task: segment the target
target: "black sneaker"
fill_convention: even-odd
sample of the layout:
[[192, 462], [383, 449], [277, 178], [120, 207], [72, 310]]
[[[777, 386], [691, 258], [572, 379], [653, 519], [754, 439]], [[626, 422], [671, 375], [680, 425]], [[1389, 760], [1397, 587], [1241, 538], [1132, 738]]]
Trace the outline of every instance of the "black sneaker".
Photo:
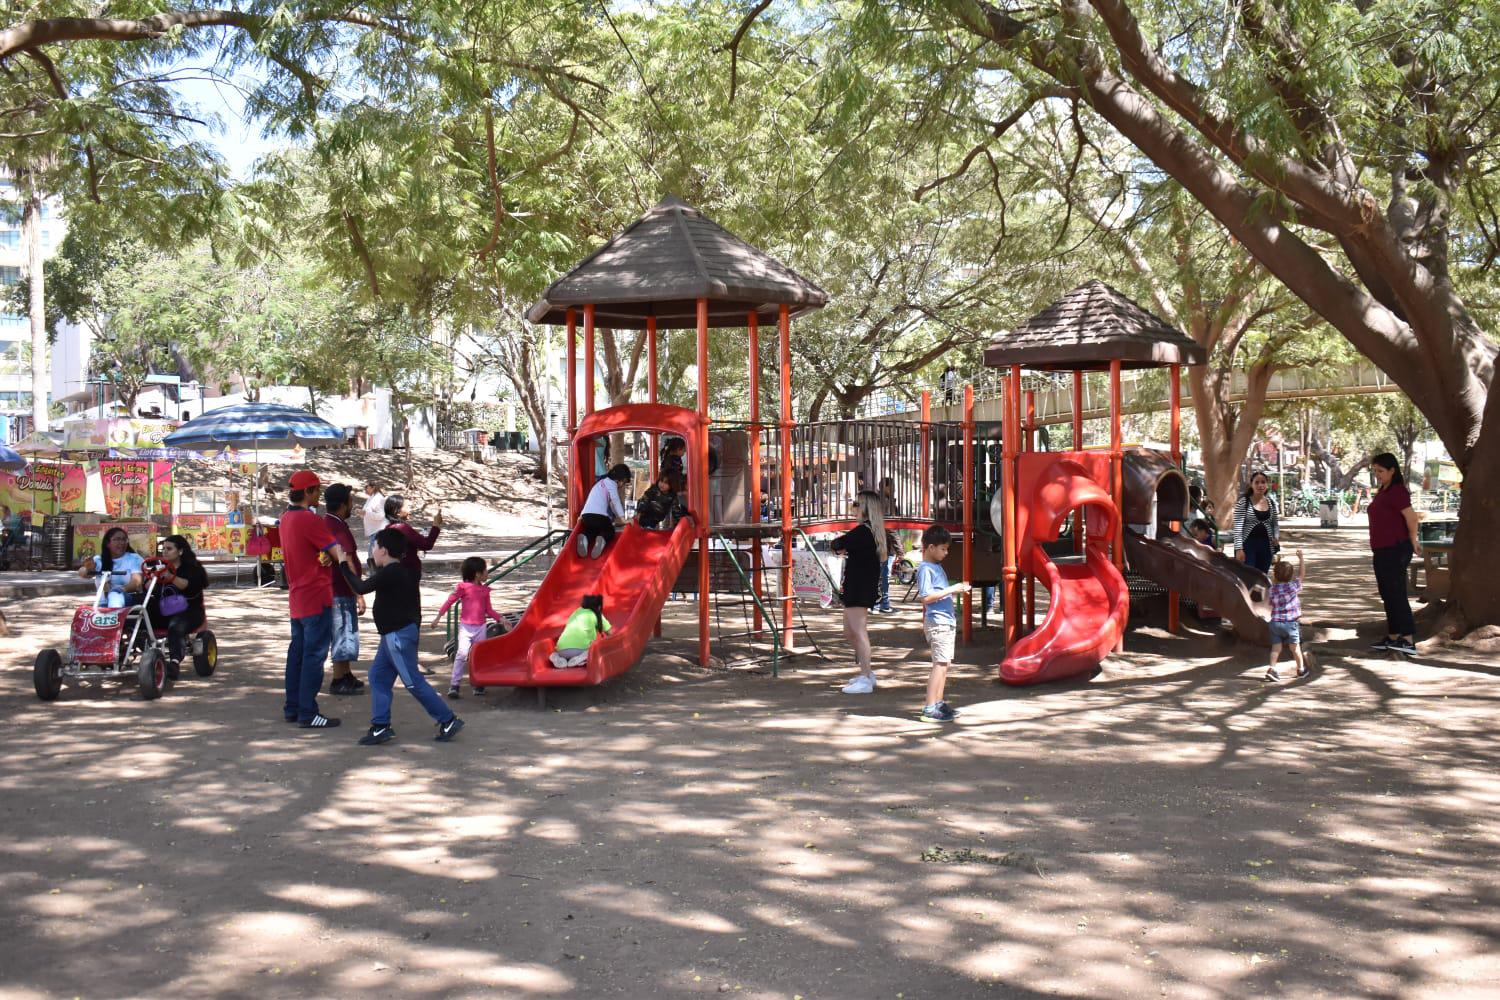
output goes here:
[[325, 729], [338, 727], [341, 723], [340, 719], [329, 717], [319, 713], [310, 720], [301, 722], [299, 724], [301, 728], [316, 729]]
[[388, 725], [379, 726], [371, 725], [365, 735], [358, 740], [358, 744], [364, 746], [373, 746], [388, 742], [394, 738], [395, 734], [393, 728]]
[[447, 698], [452, 699], [457, 699], [461, 698], [461, 689], [457, 684], [450, 687], [447, 693]]
[[343, 677], [334, 678], [329, 685], [329, 693], [335, 695], [348, 695], [354, 692], [349, 682], [351, 678], [347, 676]]
[[364, 689], [365, 683], [352, 674], [347, 676], [348, 686], [351, 693], [358, 693]]
[[1369, 648], [1373, 651], [1386, 651], [1389, 647], [1391, 642], [1395, 641], [1388, 638], [1383, 638], [1371, 644]]
[[464, 721], [455, 715], [445, 722], [438, 725], [438, 731], [434, 738], [438, 742], [447, 742], [452, 740], [464, 726]]
[[1416, 656], [1418, 651], [1411, 639], [1395, 639], [1387, 642], [1385, 647], [1387, 651], [1392, 652], [1399, 653], [1409, 657]]
[[925, 720], [939, 722], [953, 722], [958, 714], [945, 702], [939, 702], [924, 708], [921, 717]]
[[475, 686], [471, 689], [475, 695], [483, 695], [485, 692], [485, 688], [482, 686]]

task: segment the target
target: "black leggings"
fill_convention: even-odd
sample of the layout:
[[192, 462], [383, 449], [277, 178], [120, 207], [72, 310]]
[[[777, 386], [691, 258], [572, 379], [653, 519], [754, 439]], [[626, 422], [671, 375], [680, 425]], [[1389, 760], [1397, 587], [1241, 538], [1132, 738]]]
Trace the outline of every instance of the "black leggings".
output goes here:
[[1413, 558], [1414, 551], [1410, 541], [1404, 541], [1398, 545], [1373, 549], [1372, 553], [1374, 571], [1379, 593], [1384, 606], [1388, 636], [1414, 636], [1414, 621], [1407, 594], [1408, 567]]
[[190, 605], [187, 610], [167, 618], [166, 622], [169, 657], [180, 662], [183, 658], [188, 634], [205, 622], [205, 616], [202, 609]]
[[592, 544], [595, 538], [603, 537], [607, 544], [614, 539], [616, 532], [613, 521], [607, 516], [588, 513], [583, 513], [580, 518], [580, 531]]

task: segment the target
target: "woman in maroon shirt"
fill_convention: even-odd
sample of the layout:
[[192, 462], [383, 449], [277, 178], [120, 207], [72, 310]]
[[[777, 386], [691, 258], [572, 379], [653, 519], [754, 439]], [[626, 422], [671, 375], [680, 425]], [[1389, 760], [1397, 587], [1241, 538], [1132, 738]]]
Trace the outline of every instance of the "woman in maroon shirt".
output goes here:
[[1418, 529], [1420, 518], [1411, 506], [1411, 497], [1396, 457], [1390, 453], [1383, 453], [1371, 459], [1371, 469], [1377, 484], [1377, 493], [1367, 509], [1374, 570], [1386, 617], [1387, 637], [1372, 646], [1377, 650], [1387, 650], [1411, 656], [1415, 655], [1414, 624], [1406, 589], [1408, 567], [1414, 556], [1421, 551]]

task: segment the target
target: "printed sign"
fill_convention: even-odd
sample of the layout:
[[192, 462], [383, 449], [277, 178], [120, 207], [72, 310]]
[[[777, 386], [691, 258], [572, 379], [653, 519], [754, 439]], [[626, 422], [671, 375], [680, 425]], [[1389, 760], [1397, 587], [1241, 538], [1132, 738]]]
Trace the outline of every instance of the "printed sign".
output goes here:
[[11, 508], [13, 512], [31, 520], [35, 524], [40, 522], [43, 515], [65, 512], [80, 512], [84, 511], [86, 478], [84, 467], [76, 463], [36, 461], [25, 469], [14, 473], [0, 473], [0, 503]]
[[78, 523], [73, 526], [73, 565], [78, 565], [86, 558], [99, 554], [102, 549], [102, 538], [106, 531], [115, 527], [121, 527], [126, 530], [131, 548], [146, 559], [156, 554], [158, 530], [153, 523], [146, 521], [108, 523]]
[[173, 520], [173, 532], [186, 538], [196, 554], [200, 556], [245, 554], [245, 544], [249, 528], [243, 524], [230, 522], [231, 515], [220, 513], [216, 514], [177, 514]]
[[70, 648], [72, 658], [80, 662], [99, 664], [113, 662], [120, 642], [125, 614], [123, 609], [96, 609], [90, 606], [76, 608], [72, 625]]

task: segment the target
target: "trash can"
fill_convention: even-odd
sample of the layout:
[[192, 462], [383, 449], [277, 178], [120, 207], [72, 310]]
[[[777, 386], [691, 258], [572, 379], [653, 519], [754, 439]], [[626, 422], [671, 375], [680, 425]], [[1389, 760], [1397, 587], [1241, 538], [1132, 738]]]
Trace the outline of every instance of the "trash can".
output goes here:
[[1319, 502], [1320, 526], [1326, 528], [1336, 528], [1338, 524], [1338, 501], [1334, 499], [1324, 499]]

